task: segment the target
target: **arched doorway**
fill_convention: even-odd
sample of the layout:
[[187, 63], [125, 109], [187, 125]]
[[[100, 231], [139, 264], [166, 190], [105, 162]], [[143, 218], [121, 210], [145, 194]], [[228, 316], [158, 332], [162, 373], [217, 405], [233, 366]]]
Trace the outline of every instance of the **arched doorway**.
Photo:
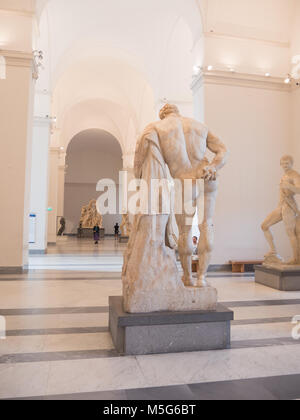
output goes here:
[[[72, 139], [67, 149], [66, 162], [65, 190], [64, 195], [64, 216], [66, 220], [66, 234], [74, 234], [77, 232], [82, 206], [87, 205], [90, 200], [98, 198], [99, 194], [96, 190], [96, 185], [100, 179], [112, 179], [116, 184], [118, 193], [119, 183], [119, 173], [122, 169], [123, 164], [122, 159], [122, 151], [119, 143], [113, 135], [103, 130], [95, 129], [90, 129], [81, 132]], [[121, 221], [121, 215], [105, 215], [103, 218], [103, 226], [107, 234], [113, 234], [113, 228], [115, 223]]]

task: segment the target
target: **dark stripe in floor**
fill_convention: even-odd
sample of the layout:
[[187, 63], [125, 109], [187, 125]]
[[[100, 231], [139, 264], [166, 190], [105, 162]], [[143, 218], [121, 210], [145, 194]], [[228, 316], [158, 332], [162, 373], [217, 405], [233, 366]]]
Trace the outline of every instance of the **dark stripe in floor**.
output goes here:
[[138, 389], [106, 391], [102, 392], [84, 393], [50, 396], [25, 398], [22, 400], [87, 400], [110, 401], [122, 400], [125, 401], [172, 401], [221, 400], [223, 401], [232, 400], [294, 400], [300, 398], [300, 375], [287, 375], [287, 376], [247, 379], [197, 384]]
[[300, 299], [285, 299], [283, 300], [272, 300], [252, 301], [246, 301], [226, 302], [219, 302], [226, 306], [230, 308], [243, 307], [247, 307], [268, 306], [277, 306], [296, 305], [300, 305]]
[[236, 320], [231, 322], [232, 327], [233, 326], [246, 325], [265, 324], [285, 323], [289, 323], [292, 321], [292, 317], [278, 317], [276, 318], [270, 318], [254, 319]]
[[[40, 315], [63, 314], [79, 314], [102, 313], [107, 313], [109, 309], [108, 307], [78, 307], [74, 308], [37, 308], [15, 309], [0, 309], [0, 316], [12, 316], [35, 315]], [[245, 307], [274, 306], [300, 305], [300, 299], [287, 299], [289, 300], [251, 301], [229, 302], [219, 302], [230, 308]]]
[[236, 341], [232, 341], [231, 345], [231, 349], [256, 348], [263, 347], [281, 346], [286, 345], [300, 345], [300, 340], [295, 340], [291, 337], [283, 337], [281, 338], [257, 339], [250, 340]]
[[80, 360], [97, 359], [119, 357], [118, 353], [114, 350], [92, 350], [88, 351], [79, 351], [39, 353], [31, 353], [9, 354], [0, 356], [0, 364], [14, 364], [25, 363], [46, 362], [63, 361]]
[[[98, 281], [121, 280], [121, 273], [118, 273], [118, 276], [114, 276], [110, 277], [111, 276], [88, 277], [59, 277], [55, 278], [47, 277], [31, 277], [29, 276], [25, 278], [0, 278], [0, 282], [13, 282], [13, 281], [17, 282], [28, 281], [26, 282], [33, 281], [88, 281]], [[235, 275], [227, 274], [212, 274], [208, 274], [208, 278], [245, 278], [253, 278], [255, 274], [245, 274], [241, 275], [239, 274]]]
[[41, 329], [35, 329], [13, 330], [8, 330], [6, 333], [6, 337], [36, 336], [57, 335], [86, 334], [109, 333], [109, 327], [88, 327], [86, 328], [63, 328]]
[[[0, 356], [0, 364], [16, 364], [23, 363], [46, 362], [60, 361], [83, 360], [105, 358], [119, 357], [119, 354], [114, 350], [91, 350], [87, 351], [69, 351], [65, 352], [31, 353], [9, 354]], [[236, 341], [232, 341], [231, 349], [257, 348], [262, 347], [267, 347], [283, 345], [300, 345], [300, 341], [293, 340], [292, 338], [284, 337], [285, 338], [266, 339], [258, 340]]]
[[15, 279], [0, 279], [0, 282], [33, 282], [54, 281], [104, 281], [117, 280], [121, 281], [121, 273], [118, 277], [94, 278], [84, 277], [80, 278], [76, 277], [77, 278], [35, 278]]
[[0, 316], [16, 316], [37, 315], [54, 315], [83, 314], [104, 313], [108, 313], [109, 309], [108, 307], [80, 307], [76, 308], [38, 308], [16, 309], [0, 309]]
[[[6, 333], [7, 337], [28, 336], [51, 335], [86, 334], [107, 333], [109, 332], [109, 328], [105, 326], [99, 327], [88, 327], [76, 328], [78, 327], [70, 328], [59, 328], [37, 329], [29, 329], [9, 330], [8, 329]], [[231, 325], [234, 326], [245, 325], [243, 326], [258, 324], [265, 324], [286, 323], [290, 323], [293, 319], [290, 317], [282, 317], [280, 318], [252, 319], [232, 321]]]

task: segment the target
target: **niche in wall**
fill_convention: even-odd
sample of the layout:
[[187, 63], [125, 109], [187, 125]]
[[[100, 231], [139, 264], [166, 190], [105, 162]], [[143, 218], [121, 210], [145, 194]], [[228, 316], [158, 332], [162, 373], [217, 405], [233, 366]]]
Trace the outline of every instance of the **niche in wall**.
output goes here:
[[[64, 211], [64, 216], [66, 219], [66, 234], [76, 234], [80, 218], [82, 206], [87, 205], [91, 199], [97, 199], [100, 193], [96, 191], [97, 182], [101, 179], [111, 179], [115, 181], [117, 188], [117, 192], [119, 195], [119, 171], [121, 171], [123, 166], [122, 159], [122, 151], [118, 140], [112, 135], [104, 130], [94, 129], [91, 129], [78, 133], [71, 141], [67, 149], [66, 163], [67, 167], [65, 182]], [[121, 221], [121, 215], [105, 215], [103, 218], [103, 225], [107, 234], [114, 234], [114, 224]]]

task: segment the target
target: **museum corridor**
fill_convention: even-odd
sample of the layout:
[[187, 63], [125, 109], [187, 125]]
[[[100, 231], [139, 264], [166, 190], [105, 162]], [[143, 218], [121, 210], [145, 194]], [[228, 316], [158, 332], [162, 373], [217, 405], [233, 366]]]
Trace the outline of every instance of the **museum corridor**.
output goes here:
[[122, 295], [121, 270], [124, 245], [120, 245], [113, 239], [104, 239], [97, 248], [88, 240], [67, 239], [50, 248], [47, 256], [31, 256], [29, 273], [22, 275], [1, 275], [0, 280], [0, 302], [1, 312], [7, 319], [7, 339], [0, 342], [0, 398], [110, 399], [227, 399], [300, 399], [300, 342], [292, 339], [292, 318], [300, 312], [300, 292], [279, 292], [254, 283], [254, 277], [251, 273], [243, 276], [229, 273], [209, 273], [209, 282], [218, 289], [220, 301], [235, 311], [235, 320], [232, 324], [232, 348], [228, 350], [132, 357], [118, 357], [114, 349], [108, 327], [108, 297]]

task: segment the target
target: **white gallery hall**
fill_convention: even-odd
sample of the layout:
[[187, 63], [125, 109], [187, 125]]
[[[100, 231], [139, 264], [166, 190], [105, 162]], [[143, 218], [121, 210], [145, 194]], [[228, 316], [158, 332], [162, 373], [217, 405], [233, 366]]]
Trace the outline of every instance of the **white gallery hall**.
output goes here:
[[199, 400], [300, 400], [300, 0], [0, 0], [0, 296], [0, 400], [97, 401], [103, 415], [148, 416], [163, 414], [201, 415]]

